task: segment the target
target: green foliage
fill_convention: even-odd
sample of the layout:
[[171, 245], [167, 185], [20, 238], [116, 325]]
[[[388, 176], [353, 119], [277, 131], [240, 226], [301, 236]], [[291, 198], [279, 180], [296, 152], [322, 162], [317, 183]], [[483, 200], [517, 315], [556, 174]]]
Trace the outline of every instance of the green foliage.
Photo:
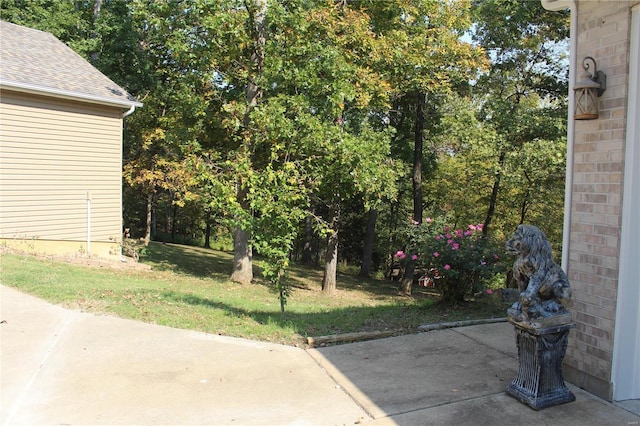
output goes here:
[[442, 291], [442, 301], [446, 304], [455, 304], [464, 302], [466, 298], [486, 288], [487, 283], [497, 274], [503, 272], [502, 254], [504, 250], [499, 249], [495, 241], [482, 235], [482, 224], [470, 224], [464, 228], [455, 228], [446, 224], [445, 220], [427, 218], [423, 223], [419, 224], [415, 222], [410, 223], [407, 228], [407, 245], [405, 251], [398, 251], [394, 257], [406, 261], [410, 259], [416, 263], [416, 269], [423, 269], [425, 276]]
[[[103, 1], [97, 15], [94, 1], [10, 0], [0, 2], [1, 19], [52, 32], [145, 104], [124, 121], [124, 222], [136, 237], [145, 235], [148, 226], [168, 240], [200, 241], [208, 224], [218, 236], [239, 225], [253, 233], [252, 242], [267, 261], [266, 272], [281, 295], [282, 309], [290, 293], [286, 273], [291, 252], [304, 245], [299, 236], [301, 218], [312, 216], [317, 240], [340, 230], [341, 261], [358, 262], [362, 217], [369, 208], [379, 210], [376, 257], [390, 259], [402, 236], [401, 221], [411, 213], [412, 173], [419, 93], [426, 96], [422, 170], [424, 214], [450, 217], [452, 227], [478, 220], [495, 201], [491, 233], [497, 239], [508, 235], [522, 220], [543, 227], [557, 250], [561, 247], [567, 77], [566, 38], [568, 34], [568, 13], [545, 11], [538, 2], [491, 0], [474, 1], [388, 0], [268, 2], [262, 67], [256, 68], [257, 41], [253, 15], [258, 2], [194, 0], [174, 1], [120, 0]], [[247, 87], [253, 82], [262, 94], [252, 108], [247, 107]], [[331, 221], [329, 206], [343, 212], [337, 224]], [[237, 189], [246, 190], [247, 200], [237, 200]], [[500, 187], [492, 201], [492, 189], [497, 180]], [[468, 31], [474, 42], [460, 36]]]
[[427, 204], [432, 215], [448, 214], [455, 223], [467, 223], [485, 215], [483, 230], [497, 238], [505, 238], [520, 223], [547, 222], [555, 235], [551, 236], [556, 247], [560, 246], [564, 181], [564, 160], [566, 125], [567, 62], [565, 54], [568, 31], [568, 14], [544, 11], [539, 3], [495, 0], [473, 2], [472, 16], [475, 24], [470, 31], [474, 44], [486, 50], [490, 66], [480, 71], [472, 81], [469, 92], [463, 97], [450, 96], [441, 108], [439, 128], [435, 141], [438, 168], [428, 185]]
[[[507, 116], [494, 117], [490, 120], [479, 119], [474, 113], [481, 111], [478, 103], [466, 98], [451, 98], [443, 108], [442, 133], [434, 140], [438, 149], [438, 165], [431, 180], [426, 183], [429, 211], [432, 216], [448, 215], [451, 219], [453, 226], [473, 222], [486, 211], [496, 175], [502, 179], [491, 233], [495, 238], [504, 239], [521, 223], [543, 224], [548, 222], [549, 236], [555, 247], [561, 247], [561, 227], [563, 211], [566, 140], [564, 136], [565, 128], [562, 108], [541, 108], [538, 97], [532, 96], [529, 100], [521, 102], [515, 109], [518, 119], [508, 131], [497, 129], [494, 125]], [[501, 152], [506, 152], [503, 164], [499, 162]]]
[[300, 184], [298, 171], [293, 163], [286, 162], [279, 168], [274, 168], [272, 163], [260, 174], [252, 175], [258, 182], [251, 182], [249, 197], [254, 214], [253, 223], [253, 242], [256, 249], [266, 259], [263, 268], [263, 274], [272, 284], [278, 292], [282, 314], [284, 314], [285, 308], [290, 293], [290, 283], [286, 279], [286, 272], [289, 265], [289, 256], [293, 248], [298, 229], [298, 223], [305, 217], [304, 202], [307, 198], [303, 188]]

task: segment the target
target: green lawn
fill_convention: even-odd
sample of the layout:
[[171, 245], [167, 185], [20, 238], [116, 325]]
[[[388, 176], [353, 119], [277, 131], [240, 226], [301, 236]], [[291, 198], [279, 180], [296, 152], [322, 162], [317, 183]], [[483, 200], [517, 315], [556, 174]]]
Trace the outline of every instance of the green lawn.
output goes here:
[[293, 287], [285, 316], [281, 315], [277, 294], [259, 277], [252, 285], [242, 285], [228, 281], [233, 254], [202, 248], [167, 244], [151, 243], [140, 261], [153, 269], [148, 270], [82, 266], [40, 257], [3, 253], [0, 262], [0, 282], [60, 305], [89, 312], [101, 313], [174, 327], [302, 346], [306, 337], [350, 332], [395, 330], [399, 333], [414, 333], [418, 325], [436, 322], [501, 317], [505, 316], [506, 306], [490, 298], [452, 309], [439, 306], [436, 295], [416, 288], [412, 297], [396, 295], [396, 282], [369, 280], [345, 274], [338, 275], [338, 294], [330, 299], [321, 293], [322, 270], [295, 265], [290, 270], [289, 279]]

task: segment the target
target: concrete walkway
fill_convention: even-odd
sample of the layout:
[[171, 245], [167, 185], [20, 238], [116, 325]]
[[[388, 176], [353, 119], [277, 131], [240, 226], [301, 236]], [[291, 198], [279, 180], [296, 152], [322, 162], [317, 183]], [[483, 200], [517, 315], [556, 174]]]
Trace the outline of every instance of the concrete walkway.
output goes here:
[[458, 328], [309, 350], [175, 329], [64, 309], [1, 285], [1, 425], [348, 425], [360, 423], [374, 425], [503, 425], [526, 424], [601, 425], [639, 425], [640, 417], [571, 386], [577, 401], [537, 412], [505, 395], [504, 389], [516, 375], [517, 363], [513, 329], [508, 323], [502, 323]]

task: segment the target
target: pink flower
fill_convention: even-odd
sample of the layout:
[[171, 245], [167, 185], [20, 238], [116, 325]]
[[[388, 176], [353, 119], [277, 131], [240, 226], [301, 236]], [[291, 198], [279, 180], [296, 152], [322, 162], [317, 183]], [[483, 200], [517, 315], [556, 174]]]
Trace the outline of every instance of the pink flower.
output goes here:
[[480, 224], [477, 224], [476, 228], [478, 229], [476, 230], [482, 231], [482, 230], [484, 226], [484, 224], [479, 223]]
[[445, 270], [450, 270], [451, 266], [449, 264], [445, 264], [444, 267]]
[[433, 253], [433, 256], [437, 258], [438, 257], [440, 256], [440, 253], [436, 251], [436, 252]]
[[426, 218], [425, 221], [427, 223], [431, 223], [433, 221], [432, 218]]
[[444, 236], [448, 239], [451, 239], [453, 237], [452, 234], [448, 233]]
[[493, 292], [491, 289], [487, 289], [486, 292], [489, 296], [490, 295], [494, 293]]
[[445, 226], [443, 229], [444, 232], [447, 232], [451, 229], [447, 226]]
[[411, 259], [415, 261], [416, 260], [418, 259], [418, 256], [415, 254], [411, 256]]
[[463, 231], [459, 229], [455, 231], [456, 236], [460, 238], [461, 236], [462, 238], [463, 232]]
[[438, 241], [440, 240], [444, 237], [442, 235], [438, 235], [434, 238]]
[[468, 230], [464, 232], [464, 236], [469, 236], [473, 234], [473, 232], [469, 230]]
[[471, 224], [467, 226], [470, 228], [468, 229], [473, 230], [477, 230], [477, 226], [472, 224]]
[[400, 250], [396, 252], [395, 257], [397, 257], [401, 259], [402, 259], [406, 258], [406, 254], [401, 250]]
[[452, 246], [452, 250], [457, 250], [459, 247], [460, 246], [459, 243], [453, 243]]
[[454, 241], [452, 239], [448, 239], [447, 242], [448, 246], [449, 245], [453, 244]]
[[419, 222], [418, 222], [414, 220], [412, 220], [412, 223], [415, 225], [419, 225]]

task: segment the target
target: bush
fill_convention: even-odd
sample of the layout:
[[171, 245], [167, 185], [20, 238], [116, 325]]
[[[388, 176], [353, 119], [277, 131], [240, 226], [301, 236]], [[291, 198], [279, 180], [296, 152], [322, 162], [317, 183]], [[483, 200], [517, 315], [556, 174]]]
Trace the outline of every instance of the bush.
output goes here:
[[479, 291], [484, 291], [487, 284], [495, 275], [504, 271], [504, 267], [501, 261], [503, 251], [496, 242], [482, 234], [482, 224], [468, 224], [465, 229], [454, 229], [446, 224], [444, 220], [435, 220], [428, 218], [421, 224], [412, 221], [407, 228], [407, 245], [405, 251], [398, 251], [395, 256], [400, 262], [414, 261], [416, 270], [423, 269], [427, 282], [433, 283], [441, 289], [443, 303], [454, 304], [463, 302], [465, 298]]

